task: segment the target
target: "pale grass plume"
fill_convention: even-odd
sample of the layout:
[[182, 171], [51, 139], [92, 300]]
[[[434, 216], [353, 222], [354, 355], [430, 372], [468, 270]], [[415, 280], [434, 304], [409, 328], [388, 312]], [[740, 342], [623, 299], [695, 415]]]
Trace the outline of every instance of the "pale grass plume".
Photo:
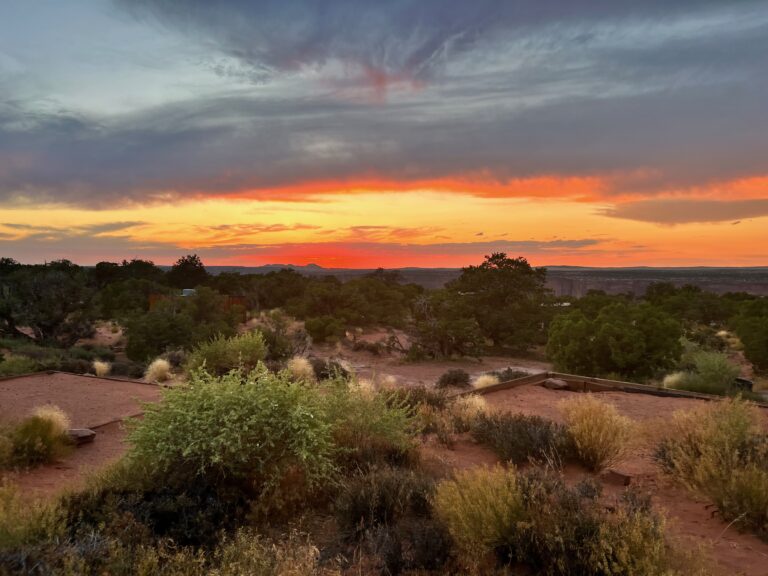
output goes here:
[[148, 382], [160, 383], [168, 381], [172, 376], [170, 362], [162, 358], [157, 358], [149, 364], [145, 373], [145, 380]]
[[480, 389], [499, 384], [499, 380], [497, 376], [490, 374], [483, 374], [475, 379], [472, 385], [474, 389]]
[[396, 377], [392, 375], [386, 375], [378, 379], [379, 387], [382, 390], [392, 390], [398, 388], [398, 381]]
[[356, 391], [362, 395], [368, 397], [372, 397], [376, 395], [377, 391], [376, 386], [372, 380], [365, 378], [359, 378], [354, 382], [353, 386]]
[[594, 471], [599, 471], [617, 463], [629, 452], [637, 427], [633, 421], [617, 412], [616, 407], [600, 400], [591, 394], [582, 394], [560, 402], [560, 406], [570, 438], [579, 459], [586, 467]]
[[488, 410], [488, 405], [486, 401], [482, 396], [475, 394], [470, 394], [455, 399], [449, 406], [450, 413], [458, 430], [469, 430], [476, 419], [482, 415], [487, 414]]
[[685, 378], [685, 373], [679, 371], [673, 373], [667, 374], [664, 378], [662, 384], [664, 388], [676, 388], [682, 383]]
[[315, 373], [311, 363], [307, 358], [299, 356], [295, 356], [287, 362], [286, 367], [289, 372], [294, 379], [306, 382], [313, 382], [315, 379]]
[[93, 360], [92, 367], [96, 376], [99, 377], [105, 377], [109, 375], [112, 367], [111, 363], [105, 361], [97, 360]]
[[62, 409], [55, 405], [49, 404], [34, 408], [33, 416], [47, 421], [51, 423], [57, 433], [64, 435], [71, 427], [70, 418]]

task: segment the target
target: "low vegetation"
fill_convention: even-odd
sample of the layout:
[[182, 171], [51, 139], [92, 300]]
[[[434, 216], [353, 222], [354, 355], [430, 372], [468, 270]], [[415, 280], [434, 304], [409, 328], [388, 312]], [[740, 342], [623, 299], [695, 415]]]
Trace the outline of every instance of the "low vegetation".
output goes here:
[[472, 383], [472, 388], [479, 389], [497, 385], [499, 383], [499, 379], [496, 375], [490, 374], [483, 374], [476, 378]]
[[255, 368], [267, 356], [267, 347], [260, 332], [254, 331], [230, 337], [219, 335], [208, 341], [200, 344], [190, 353], [187, 363], [187, 369], [191, 371], [203, 369], [214, 375], [223, 375], [230, 371], [239, 369], [249, 371]]
[[451, 369], [441, 375], [435, 385], [439, 388], [447, 388], [451, 387], [462, 388], [466, 388], [470, 387], [470, 375], [465, 371], [461, 369]]
[[32, 415], [11, 426], [4, 430], [0, 430], [0, 468], [27, 468], [53, 462], [70, 452], [72, 443], [67, 434], [70, 425], [69, 418], [57, 407], [48, 405], [37, 408]]
[[486, 574], [503, 565], [524, 565], [531, 573], [552, 575], [687, 574], [689, 570], [678, 570], [679, 562], [667, 542], [663, 520], [650, 508], [650, 500], [631, 491], [608, 507], [599, 502], [600, 486], [588, 481], [570, 489], [559, 477], [536, 470], [520, 473], [515, 468], [475, 468], [457, 474], [455, 479], [442, 482], [437, 487], [434, 505], [436, 514], [445, 525], [457, 547], [460, 563], [473, 574]]
[[145, 371], [144, 378], [147, 382], [158, 383], [166, 382], [172, 378], [172, 372], [171, 363], [167, 360], [163, 358], [157, 358], [151, 362]]
[[504, 461], [519, 464], [527, 463], [531, 461], [545, 463], [551, 466], [559, 466], [568, 455], [569, 438], [565, 427], [539, 416], [504, 413], [502, 414], [479, 414], [471, 427], [472, 435], [476, 441], [489, 447]]
[[690, 489], [712, 500], [723, 518], [743, 528], [751, 530], [768, 541], [768, 436], [757, 408], [740, 399], [729, 399], [714, 403], [705, 404], [694, 410], [675, 413], [656, 451], [656, 457], [664, 470]]
[[594, 395], [584, 394], [562, 401], [560, 405], [564, 418], [567, 435], [575, 457], [589, 469], [595, 471], [600, 471], [618, 462], [627, 453], [636, 431], [633, 421], [619, 414], [614, 406], [597, 399]]

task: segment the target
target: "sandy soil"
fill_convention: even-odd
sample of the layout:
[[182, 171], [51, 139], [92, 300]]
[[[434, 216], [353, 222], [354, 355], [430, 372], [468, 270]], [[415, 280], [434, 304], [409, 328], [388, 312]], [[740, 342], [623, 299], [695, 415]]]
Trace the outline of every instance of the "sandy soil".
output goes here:
[[141, 413], [141, 403], [157, 400], [160, 396], [160, 387], [131, 381], [122, 381], [98, 378], [93, 376], [58, 373], [34, 375], [0, 381], [0, 422], [14, 421], [30, 414], [36, 407], [47, 404], [54, 404], [68, 414], [74, 428], [92, 428]]

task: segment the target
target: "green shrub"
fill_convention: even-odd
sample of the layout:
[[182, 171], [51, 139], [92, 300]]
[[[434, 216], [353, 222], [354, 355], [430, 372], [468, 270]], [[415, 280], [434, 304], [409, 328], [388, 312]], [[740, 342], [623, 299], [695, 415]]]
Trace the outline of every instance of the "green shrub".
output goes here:
[[[22, 499], [14, 487], [4, 484], [0, 484], [0, 552], [14, 547], [33, 544], [42, 540], [54, 538], [61, 535], [63, 527], [61, 511], [57, 505], [53, 504]], [[4, 565], [0, 555], [0, 567]]]
[[693, 411], [675, 413], [656, 451], [656, 457], [663, 469], [691, 490], [712, 500], [723, 518], [734, 521], [738, 526], [752, 530], [763, 538], [768, 540], [768, 438], [762, 426], [762, 416], [755, 407], [740, 399], [731, 399], [700, 406]]
[[255, 368], [259, 362], [263, 361], [267, 354], [267, 349], [261, 334], [254, 331], [231, 337], [218, 336], [207, 342], [198, 345], [190, 355], [187, 364], [187, 368], [192, 371], [203, 368], [210, 373], [216, 375], [222, 375], [232, 370], [241, 369], [245, 371], [249, 371]]
[[290, 382], [287, 376], [271, 374], [262, 368], [245, 375], [235, 372], [217, 378], [204, 372], [191, 373], [189, 389], [178, 388], [165, 390], [161, 402], [146, 405], [143, 419], [134, 422], [129, 438], [131, 443], [130, 458], [162, 473], [190, 478], [201, 477], [212, 483], [247, 483], [259, 508], [269, 509], [297, 502], [329, 479], [333, 473], [332, 427], [327, 423], [320, 395], [316, 390]]
[[373, 392], [357, 386], [349, 386], [346, 381], [339, 379], [325, 383], [324, 399], [335, 443], [341, 449], [339, 456], [342, 464], [348, 467], [363, 466], [371, 464], [406, 464], [415, 456], [415, 437], [418, 432], [417, 420], [407, 403], [396, 404], [384, 394]]
[[7, 377], [21, 375], [31, 373], [37, 371], [37, 364], [33, 359], [23, 356], [12, 356], [8, 355], [0, 364], [0, 377]]
[[558, 465], [567, 454], [569, 442], [565, 427], [554, 422], [535, 415], [528, 415], [504, 413], [502, 414], [482, 414], [476, 419], [471, 431], [475, 440], [490, 447], [502, 460], [519, 464], [526, 463], [532, 460]]
[[665, 379], [665, 383], [671, 387], [677, 389], [723, 396], [744, 393], [735, 387], [735, 379], [739, 374], [739, 368], [730, 362], [726, 354], [715, 352], [697, 351], [691, 355], [689, 360], [692, 370], [681, 373], [677, 378]]
[[406, 405], [415, 410], [420, 406], [425, 405], [441, 410], [447, 406], [448, 400], [447, 396], [444, 391], [431, 389], [421, 386], [416, 386], [407, 388], [401, 387], [385, 390], [382, 393], [387, 400], [388, 405]]
[[387, 467], [372, 469], [366, 473], [353, 477], [345, 483], [335, 502], [335, 512], [341, 528], [348, 534], [362, 535], [365, 531], [378, 525], [394, 524], [402, 517], [408, 515], [426, 515], [429, 511], [429, 503], [435, 482], [414, 471]]
[[333, 342], [338, 340], [344, 336], [345, 332], [345, 323], [340, 319], [330, 315], [318, 317], [307, 318], [305, 322], [305, 329], [316, 343]]
[[575, 455], [589, 470], [598, 471], [617, 463], [626, 453], [635, 432], [635, 426], [631, 420], [619, 414], [614, 405], [602, 402], [590, 394], [576, 396], [561, 402], [561, 409], [564, 415], [567, 433]]
[[468, 373], [461, 369], [451, 369], [440, 376], [436, 384], [438, 388], [456, 387], [461, 388], [468, 388], [470, 385], [470, 377]]

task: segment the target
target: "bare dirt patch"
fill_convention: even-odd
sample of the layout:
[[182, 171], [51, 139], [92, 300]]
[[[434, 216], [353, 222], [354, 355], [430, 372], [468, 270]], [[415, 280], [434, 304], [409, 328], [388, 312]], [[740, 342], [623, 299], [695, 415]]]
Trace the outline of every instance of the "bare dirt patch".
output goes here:
[[0, 421], [5, 422], [15, 421], [29, 415], [36, 407], [47, 404], [53, 404], [59, 407], [70, 417], [73, 428], [92, 428], [141, 413], [141, 403], [155, 401], [160, 398], [160, 387], [126, 380], [117, 380], [62, 373], [43, 373], [0, 381]]

